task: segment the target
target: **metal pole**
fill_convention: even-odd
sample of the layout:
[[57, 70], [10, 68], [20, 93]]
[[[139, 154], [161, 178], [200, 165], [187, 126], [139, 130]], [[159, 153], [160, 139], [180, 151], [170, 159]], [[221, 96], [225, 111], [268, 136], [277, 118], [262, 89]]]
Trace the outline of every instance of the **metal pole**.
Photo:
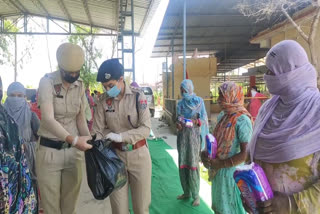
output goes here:
[[125, 69], [124, 51], [123, 52], [124, 48], [124, 41], [123, 30], [121, 33], [121, 48], [122, 60], [122, 64]]
[[17, 79], [17, 35], [14, 35], [15, 50], [15, 57], [14, 72], [14, 80], [16, 83]]
[[133, 81], [135, 81], [135, 44], [134, 27], [134, 6], [133, 4], [134, 0], [131, 0], [131, 18], [132, 34], [132, 67], [133, 77]]
[[24, 15], [24, 31], [26, 34], [27, 30], [27, 15]]
[[183, 79], [186, 79], [186, 0], [184, 0], [184, 4], [183, 17]]
[[175, 68], [174, 63], [174, 40], [172, 40], [172, 99], [174, 99], [174, 72]]
[[47, 30], [46, 30], [48, 34], [50, 32], [49, 21], [48, 17], [46, 21], [47, 21]]
[[168, 99], [169, 95], [169, 84], [168, 86], [169, 82], [169, 78], [168, 80], [169, 76], [168, 71], [168, 58], [166, 55], [166, 83], [167, 87], [166, 92], [167, 90], [166, 96]]
[[4, 18], [0, 17], [1, 24], [0, 25], [0, 32], [3, 32], [4, 26], [3, 28], [4, 24], [3, 21], [4, 23]]

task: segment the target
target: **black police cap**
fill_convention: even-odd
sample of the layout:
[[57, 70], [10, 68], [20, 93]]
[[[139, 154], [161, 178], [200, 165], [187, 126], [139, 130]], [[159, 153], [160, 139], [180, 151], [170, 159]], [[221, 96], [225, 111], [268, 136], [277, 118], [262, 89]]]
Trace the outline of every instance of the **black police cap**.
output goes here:
[[119, 61], [119, 59], [110, 59], [105, 61], [104, 61], [99, 68], [97, 76], [97, 82], [106, 82], [110, 80], [119, 80], [122, 75], [123, 77], [124, 73], [124, 69], [122, 65]]

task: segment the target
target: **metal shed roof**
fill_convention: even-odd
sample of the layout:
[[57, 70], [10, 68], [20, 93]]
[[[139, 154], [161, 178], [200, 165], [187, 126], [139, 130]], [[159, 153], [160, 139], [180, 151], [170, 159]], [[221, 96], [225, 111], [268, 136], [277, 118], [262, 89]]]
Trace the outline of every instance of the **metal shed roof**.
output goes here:
[[[187, 55], [192, 54], [197, 47], [199, 53], [214, 54], [218, 59], [218, 72], [223, 73], [237, 68], [247, 64], [265, 56], [267, 49], [263, 49], [258, 45], [249, 43], [250, 39], [260, 31], [269, 27], [269, 21], [266, 21], [257, 23], [253, 20], [242, 15], [235, 7], [238, 0], [186, 0], [187, 2]], [[153, 57], [163, 57], [171, 55], [171, 50], [172, 42], [174, 39], [174, 51], [180, 55], [183, 50], [182, 18], [183, 6], [183, 0], [171, 0], [169, 4], [159, 32], [158, 37], [153, 50]]]
[[[118, 31], [120, 27], [119, 18], [120, 4], [121, 0], [0, 0], [0, 17], [20, 15], [28, 15], [44, 17], [51, 19], [56, 19], [79, 24], [89, 25], [89, 26], [107, 29]], [[155, 8], [161, 0], [134, 0], [134, 16], [135, 26], [134, 31], [137, 35], [141, 33], [150, 21], [154, 13]], [[127, 5], [127, 6], [130, 11], [130, 0], [123, 0], [122, 2]], [[125, 30], [130, 29], [130, 21], [126, 21], [125, 26]]]

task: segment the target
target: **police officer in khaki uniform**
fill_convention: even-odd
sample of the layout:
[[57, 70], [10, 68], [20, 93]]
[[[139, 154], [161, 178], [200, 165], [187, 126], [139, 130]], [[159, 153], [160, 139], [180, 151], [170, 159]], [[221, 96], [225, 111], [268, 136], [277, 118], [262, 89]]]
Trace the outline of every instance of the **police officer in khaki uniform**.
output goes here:
[[56, 55], [59, 67], [59, 71], [45, 75], [40, 81], [39, 90], [39, 104], [42, 116], [38, 133], [40, 137], [39, 144], [36, 153], [36, 167], [41, 198], [41, 205], [44, 209], [44, 214], [74, 214], [82, 180], [81, 163], [84, 151], [93, 147], [86, 142], [91, 139], [84, 114], [86, 98], [84, 84], [79, 78], [81, 68], [84, 62], [84, 53], [80, 46], [68, 43], [63, 43], [58, 49]]
[[113, 214], [128, 214], [129, 210], [128, 193], [130, 184], [134, 214], [148, 214], [151, 201], [151, 160], [149, 151], [146, 140], [149, 135], [151, 126], [150, 115], [145, 95], [137, 88], [130, 87], [124, 80], [124, 71], [123, 66], [119, 63], [118, 59], [111, 59], [102, 63], [98, 72], [97, 81], [102, 83], [106, 91], [98, 103], [94, 117], [93, 134], [97, 134], [97, 138], [111, 139], [118, 155], [125, 164], [127, 169], [128, 181], [126, 185], [119, 190], [112, 193], [110, 197]]

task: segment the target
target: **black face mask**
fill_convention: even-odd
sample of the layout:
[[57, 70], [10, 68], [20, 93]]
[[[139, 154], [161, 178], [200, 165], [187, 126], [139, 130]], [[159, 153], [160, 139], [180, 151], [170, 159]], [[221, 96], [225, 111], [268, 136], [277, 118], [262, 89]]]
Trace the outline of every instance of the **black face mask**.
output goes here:
[[63, 79], [67, 82], [71, 84], [72, 83], [73, 83], [79, 79], [80, 75], [80, 73], [76, 76], [74, 77], [69, 74], [70, 73], [64, 72], [63, 71], [64, 75], [63, 73]]

